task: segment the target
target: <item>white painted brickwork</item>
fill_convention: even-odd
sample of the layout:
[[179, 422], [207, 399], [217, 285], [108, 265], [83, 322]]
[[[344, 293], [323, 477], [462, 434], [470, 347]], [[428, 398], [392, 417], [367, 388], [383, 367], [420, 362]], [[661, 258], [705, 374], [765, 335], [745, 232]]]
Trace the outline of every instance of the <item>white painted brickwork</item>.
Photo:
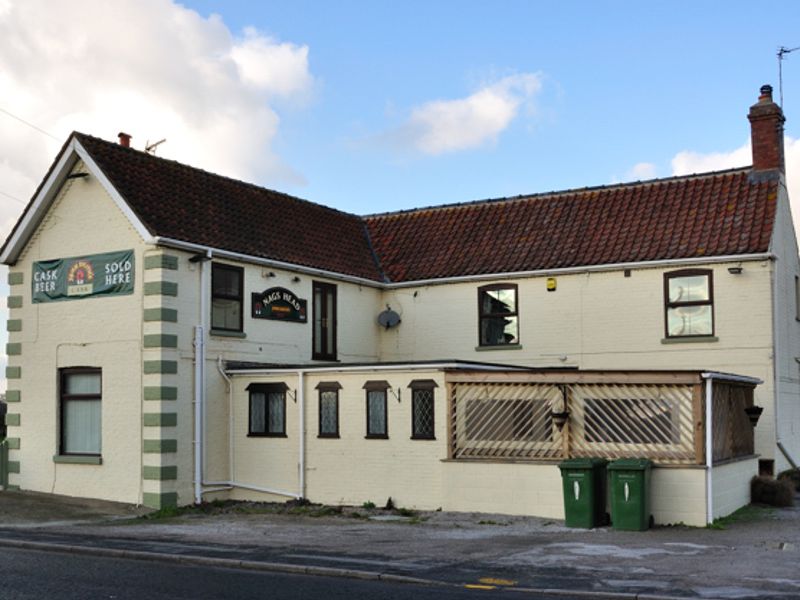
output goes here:
[[[9, 437], [21, 437], [21, 449], [11, 452], [11, 460], [20, 461], [20, 474], [11, 476], [10, 483], [23, 489], [138, 503], [141, 497], [141, 380], [142, 242], [95, 179], [89, 178], [68, 180], [48, 215], [11, 271], [24, 273], [24, 285], [13, 287], [14, 293], [23, 295], [23, 307], [16, 311], [23, 320], [24, 329], [11, 340], [22, 342], [22, 353], [14, 364], [22, 366], [22, 379], [18, 380], [22, 401], [10, 410], [21, 413], [21, 426], [9, 429]], [[31, 304], [31, 274], [33, 261], [130, 249], [136, 250], [135, 291], [133, 295]], [[56, 464], [52, 458], [58, 451], [58, 368], [73, 366], [102, 367], [102, 465]], [[84, 169], [79, 162], [74, 171]]]
[[[21, 415], [21, 426], [9, 428], [9, 437], [21, 437], [21, 449], [11, 451], [11, 461], [20, 461], [21, 473], [11, 475], [11, 483], [27, 489], [139, 502], [144, 493], [178, 492], [180, 504], [193, 501], [194, 327], [208, 319], [200, 314], [201, 284], [201, 263], [190, 263], [191, 252], [147, 247], [94, 178], [68, 180], [59, 198], [11, 271], [24, 273], [25, 284], [12, 287], [12, 295], [23, 295], [23, 307], [12, 309], [11, 317], [23, 320], [22, 332], [11, 332], [9, 341], [22, 343], [22, 356], [10, 357], [9, 365], [22, 367], [22, 377], [8, 387], [21, 390], [22, 402], [8, 409]], [[781, 439], [796, 459], [800, 457], [800, 325], [794, 319], [794, 275], [798, 273], [797, 252], [784, 193], [779, 202], [779, 225], [773, 245], [778, 261], [744, 262], [742, 275], [731, 275], [726, 268], [739, 263], [713, 265], [716, 342], [664, 344], [663, 286], [665, 268], [637, 269], [626, 278], [622, 271], [558, 276], [556, 292], [547, 292], [544, 277], [517, 279], [521, 349], [478, 350], [477, 288], [490, 282], [422, 286], [388, 291], [336, 281], [338, 296], [338, 356], [342, 363], [460, 359], [541, 367], [573, 366], [583, 369], [710, 369], [763, 378], [755, 401], [766, 408], [756, 431], [756, 451], [784, 468], [788, 462], [775, 451], [772, 281], [777, 280], [776, 313], [780, 321], [777, 340]], [[336, 503], [385, 502], [390, 495], [399, 506], [456, 510], [482, 510], [558, 517], [563, 511], [558, 470], [552, 465], [469, 463], [447, 462], [446, 392], [441, 373], [317, 374], [307, 380], [307, 494], [312, 500]], [[217, 359], [290, 364], [311, 364], [313, 276], [277, 269], [233, 263], [245, 267], [244, 338], [208, 335], [206, 365], [206, 480], [234, 481], [298, 492], [298, 404], [287, 399], [287, 439], [248, 438], [245, 379], [236, 379], [231, 416], [227, 386], [217, 371]], [[134, 248], [137, 284], [134, 295], [30, 305], [30, 278], [32, 261]], [[76, 365], [103, 367], [103, 465], [56, 465], [52, 459], [57, 443], [57, 368]], [[653, 476], [656, 521], [705, 523], [704, 472], [699, 469], [655, 469]], [[309, 323], [303, 324], [251, 319], [251, 293], [275, 286], [285, 287], [308, 301]], [[365, 440], [365, 379], [385, 379], [401, 390], [402, 402], [388, 394], [389, 440]], [[411, 391], [406, 387], [412, 378], [436, 379], [436, 441], [411, 440]], [[317, 439], [317, 381], [340, 382], [340, 439]], [[178, 466], [178, 482], [142, 481], [142, 466]], [[142, 439], [178, 439], [178, 454], [142, 454]], [[177, 428], [142, 427], [142, 412], [176, 412]], [[178, 258], [178, 269], [143, 269], [144, 256], [162, 252]], [[143, 386], [175, 386], [177, 401], [143, 401]], [[145, 281], [165, 281], [178, 284], [178, 296], [143, 296]], [[741, 501], [741, 490], [723, 479], [714, 501], [727, 508]], [[143, 374], [143, 360], [177, 360], [178, 374]], [[143, 335], [177, 334], [177, 349], [143, 348]], [[178, 323], [142, 321], [143, 310], [151, 308], [177, 309]], [[388, 305], [402, 316], [401, 324], [387, 331], [376, 324], [376, 316]], [[265, 495], [235, 489], [231, 496], [264, 499]], [[296, 391], [296, 374], [279, 377]], [[228, 434], [233, 416], [233, 441]]]
[[712, 473], [713, 515], [714, 519], [728, 515], [750, 502], [750, 480], [758, 474], [758, 458], [751, 458], [714, 467]]

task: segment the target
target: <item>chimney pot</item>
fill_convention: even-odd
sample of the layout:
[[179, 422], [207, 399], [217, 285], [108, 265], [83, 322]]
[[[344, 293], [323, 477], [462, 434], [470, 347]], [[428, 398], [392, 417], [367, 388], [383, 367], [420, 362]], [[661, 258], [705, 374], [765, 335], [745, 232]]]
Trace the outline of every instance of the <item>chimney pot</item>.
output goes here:
[[785, 172], [784, 155], [784, 142], [783, 125], [785, 120], [782, 109], [772, 99], [772, 85], [763, 85], [760, 89], [760, 95], [757, 103], [750, 107], [748, 116], [751, 126], [751, 138], [753, 165], [753, 172], [774, 171]]
[[119, 132], [118, 135], [119, 140], [119, 144], [124, 147], [130, 147], [130, 141], [132, 137], [131, 135], [123, 132]]

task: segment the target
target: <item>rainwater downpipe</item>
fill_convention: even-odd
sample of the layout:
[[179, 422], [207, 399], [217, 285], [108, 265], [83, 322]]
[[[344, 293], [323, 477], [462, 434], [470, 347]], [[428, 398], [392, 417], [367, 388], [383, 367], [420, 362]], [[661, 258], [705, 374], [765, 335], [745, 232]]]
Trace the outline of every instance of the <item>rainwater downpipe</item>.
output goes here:
[[234, 469], [235, 469], [234, 454], [234, 434], [235, 428], [234, 424], [233, 401], [233, 390], [232, 381], [225, 371], [223, 357], [219, 354], [217, 361], [217, 368], [220, 374], [226, 382], [228, 394], [228, 406], [229, 416], [228, 420], [229, 426], [228, 438], [229, 444], [229, 474], [228, 479], [232, 481], [235, 480]]
[[[218, 356], [217, 363], [218, 371], [227, 383], [229, 408], [229, 477], [227, 481], [202, 481], [203, 486], [215, 486], [204, 489], [200, 493], [207, 493], [230, 490], [236, 488], [294, 498], [303, 498], [305, 465], [304, 454], [304, 446], [301, 440], [301, 455], [300, 470], [301, 474], [300, 493], [289, 492], [277, 489], [237, 482], [235, 477], [234, 438], [235, 427], [234, 420], [233, 387], [231, 377], [224, 371], [224, 362], [222, 356]], [[304, 410], [301, 408], [301, 433], [304, 426]], [[304, 408], [304, 396], [301, 390], [300, 406]], [[303, 372], [299, 372], [301, 384], [299, 389], [302, 390], [302, 376]]]
[[206, 331], [205, 324], [208, 317], [207, 294], [209, 290], [208, 273], [205, 263], [212, 258], [211, 250], [207, 250], [205, 256], [198, 257], [200, 286], [199, 323], [195, 328], [194, 342], [195, 354], [195, 374], [194, 388], [195, 392], [194, 405], [194, 436], [195, 440], [194, 455], [194, 489], [195, 503], [199, 505], [202, 501], [203, 460], [204, 444], [204, 423], [205, 385], [205, 359], [206, 355], [205, 340]]
[[303, 500], [306, 496], [306, 484], [305, 477], [306, 473], [305, 444], [305, 392], [304, 371], [298, 370], [298, 385], [297, 396], [298, 394], [299, 426], [299, 498]]
[[780, 382], [777, 351], [778, 345], [777, 334], [778, 336], [778, 325], [777, 284], [775, 274], [776, 266], [774, 262], [770, 273], [772, 286], [772, 355], [773, 371], [772, 375], [774, 388], [773, 393], [774, 401], [773, 406], [773, 410], [775, 425], [775, 438], [776, 446], [793, 468], [797, 468], [798, 465], [783, 444], [781, 437], [781, 422], [779, 417], [780, 401]]
[[713, 378], [710, 376], [706, 376], [705, 405], [705, 419], [706, 423], [705, 432], [706, 481], [706, 502], [707, 524], [713, 523], [713, 502], [712, 491], [713, 454], [712, 419], [713, 415], [712, 411], [713, 401]]

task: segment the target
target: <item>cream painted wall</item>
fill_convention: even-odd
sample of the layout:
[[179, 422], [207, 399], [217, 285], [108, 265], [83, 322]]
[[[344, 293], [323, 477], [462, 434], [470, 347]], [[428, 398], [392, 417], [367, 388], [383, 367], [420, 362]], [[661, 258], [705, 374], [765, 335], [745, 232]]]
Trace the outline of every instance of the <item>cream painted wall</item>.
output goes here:
[[[427, 510], [516, 514], [563, 519], [564, 508], [560, 470], [554, 463], [513, 463], [447, 460], [447, 401], [443, 373], [436, 371], [403, 370], [347, 373], [308, 373], [304, 375], [306, 402], [306, 496], [310, 501], [338, 505], [359, 505], [367, 501], [383, 506], [390, 496], [396, 506]], [[242, 485], [299, 494], [299, 408], [298, 379], [294, 372], [278, 375], [238, 375], [233, 378], [235, 432], [235, 481]], [[701, 467], [671, 468], [653, 468], [651, 482], [652, 513], [657, 524], [681, 523], [703, 527], [706, 522], [705, 469]], [[286, 438], [248, 437], [248, 385], [255, 382], [266, 383], [282, 382], [288, 385]], [[412, 379], [434, 379], [439, 385], [435, 393], [435, 441], [411, 440], [411, 394], [407, 386]], [[389, 440], [364, 439], [366, 417], [364, 383], [369, 380], [387, 380], [394, 390], [400, 389], [400, 402], [390, 393], [387, 402]], [[337, 381], [342, 387], [339, 394], [340, 439], [318, 438], [318, 393], [315, 388], [321, 382]], [[724, 471], [729, 476], [720, 482], [721, 514], [736, 510], [741, 486], [735, 473]], [[267, 501], [283, 501], [289, 497], [238, 488], [231, 493], [234, 498]], [[751, 470], [757, 460], [745, 461]]]
[[712, 473], [713, 518], [715, 519], [726, 516], [751, 502], [750, 481], [758, 472], [758, 458], [751, 458], [714, 467]]
[[743, 274], [733, 275], [726, 270], [736, 263], [713, 265], [714, 307], [716, 341], [664, 343], [663, 276], [675, 268], [634, 269], [627, 278], [622, 271], [583, 273], [557, 276], [557, 291], [547, 292], [545, 276], [510, 280], [519, 285], [518, 295], [521, 349], [478, 350], [477, 289], [487, 282], [460, 283], [393, 290], [384, 292], [385, 302], [402, 314], [402, 323], [396, 328], [381, 332], [381, 359], [386, 361], [429, 360], [444, 357], [538, 367], [577, 367], [581, 369], [668, 369], [716, 370], [761, 378], [765, 382], [756, 389], [756, 402], [766, 409], [757, 429], [757, 451], [767, 457], [774, 456], [771, 280], [776, 266], [772, 261], [745, 262]]
[[[306, 421], [306, 496], [314, 501], [336, 504], [361, 504], [367, 500], [383, 506], [390, 496], [398, 507], [436, 508], [442, 505], [442, 460], [447, 457], [446, 396], [443, 373], [435, 371], [376, 371], [353, 373], [314, 373], [305, 375]], [[278, 376], [234, 376], [235, 471], [237, 483], [299, 493], [299, 399], [297, 374], [288, 373]], [[285, 382], [290, 388], [287, 398], [286, 438], [248, 437], [248, 394], [245, 387], [254, 382]], [[412, 379], [434, 379], [439, 387], [434, 391], [436, 440], [411, 440], [411, 390], [407, 387]], [[366, 439], [366, 393], [362, 385], [369, 380], [387, 380], [392, 388], [387, 397], [387, 419], [388, 439]], [[321, 382], [337, 381], [342, 387], [339, 393], [340, 438], [319, 438], [319, 393], [315, 387]], [[246, 491], [235, 490], [236, 497], [254, 497]], [[395, 396], [399, 389], [400, 402]]]
[[[201, 288], [200, 272], [211, 265], [190, 262], [190, 252], [146, 246], [93, 177], [69, 181], [11, 272], [22, 272], [26, 282], [10, 291], [23, 297], [23, 307], [11, 309], [11, 319], [22, 319], [23, 331], [10, 333], [11, 343], [22, 343], [23, 354], [9, 358], [9, 365], [22, 367], [23, 377], [8, 388], [21, 390], [22, 403], [10, 405], [9, 412], [21, 414], [21, 425], [8, 433], [23, 440], [10, 459], [21, 463], [20, 475], [12, 474], [12, 484], [28, 489], [136, 502], [155, 484], [141, 481], [141, 466], [177, 465], [179, 503], [191, 503], [193, 466], [194, 326], [208, 322], [200, 312]], [[794, 315], [793, 277], [797, 272], [797, 250], [788, 224], [776, 233], [777, 262], [746, 262], [742, 275], [730, 275], [727, 264], [714, 265], [716, 342], [663, 344], [663, 275], [669, 268], [634, 269], [628, 278], [620, 271], [559, 276], [556, 292], [546, 292], [544, 277], [519, 279], [520, 350], [477, 350], [477, 287], [488, 282], [424, 286], [386, 291], [333, 280], [338, 290], [338, 351], [341, 362], [414, 361], [453, 358], [534, 366], [571, 366], [588, 369], [711, 369], [761, 377], [766, 382], [756, 390], [756, 401], [767, 408], [757, 429], [757, 451], [766, 457], [774, 457], [774, 437], [771, 281], [778, 280], [777, 313], [781, 320], [778, 354], [782, 437], [791, 451], [800, 453], [798, 434], [800, 380], [795, 356], [800, 356], [800, 343]], [[478, 511], [491, 492], [515, 480], [507, 512], [536, 505], [543, 516], [556, 516], [563, 507], [551, 488], [559, 473], [550, 465], [489, 465], [440, 462], [447, 456], [445, 394], [440, 374], [394, 373], [317, 375], [306, 383], [308, 447], [308, 497], [334, 503], [384, 502], [391, 495], [399, 505]], [[229, 396], [225, 380], [217, 371], [217, 359], [278, 363], [311, 364], [311, 276], [275, 269], [223, 260], [219, 261], [245, 267], [244, 338], [208, 336], [206, 365], [206, 480], [239, 482], [298, 491], [297, 404], [287, 404], [287, 439], [247, 438], [247, 399], [238, 377], [234, 391], [233, 458], [229, 452]], [[127, 249], [136, 251], [136, 287], [134, 295], [32, 305], [29, 297], [32, 261]], [[57, 368], [80, 365], [103, 367], [103, 465], [54, 465], [57, 438]], [[152, 403], [142, 400], [142, 360], [154, 353], [142, 348], [142, 334], [177, 334], [178, 348], [167, 353], [178, 362], [178, 374], [159, 377], [159, 384], [177, 387], [178, 400]], [[250, 317], [250, 293], [275, 286], [287, 287], [309, 302], [309, 324], [255, 320]], [[410, 441], [410, 378], [438, 377], [436, 441]], [[385, 379], [401, 390], [402, 402], [389, 395], [389, 440], [364, 440], [364, 379]], [[670, 503], [653, 508], [660, 522], [694, 522], [698, 516], [686, 513], [669, 493], [683, 486], [696, 499], [696, 472], [656, 469], [653, 488]], [[340, 396], [342, 435], [338, 440], [316, 439], [316, 380], [337, 379], [344, 387]], [[142, 411], [177, 412], [178, 426], [161, 437], [176, 437], [179, 450], [175, 456], [142, 455]], [[144, 280], [177, 283], [178, 296], [146, 296], [141, 293]], [[143, 308], [176, 308], [178, 323], [142, 322]], [[177, 257], [178, 269], [143, 270], [144, 256], [158, 253]], [[387, 304], [402, 315], [402, 323], [390, 331], [378, 327], [375, 317]], [[779, 205], [780, 221], [789, 222], [785, 196]], [[243, 498], [252, 494], [239, 490], [233, 494]]]
[[[10, 342], [22, 344], [22, 355], [9, 357], [9, 365], [22, 367], [22, 378], [10, 382], [9, 389], [20, 389], [21, 402], [9, 404], [9, 413], [20, 413], [20, 427], [9, 427], [9, 437], [20, 438], [20, 450], [12, 450], [10, 460], [20, 462], [20, 473], [11, 475], [10, 483], [24, 489], [137, 503], [141, 497], [142, 435], [141, 365], [142, 261], [143, 243], [94, 177], [67, 181], [49, 213], [10, 272], [23, 274], [24, 283], [11, 287], [11, 295], [22, 295], [22, 307], [11, 310], [11, 319], [22, 319], [22, 331], [10, 334]], [[135, 250], [135, 292], [131, 295], [31, 304], [32, 262], [37, 261], [128, 249]], [[102, 465], [56, 464], [52, 458], [58, 451], [58, 368], [73, 366], [102, 367]]]
[[791, 467], [789, 458], [799, 465], [800, 457], [800, 363], [800, 327], [797, 292], [795, 281], [800, 274], [797, 242], [785, 187], [782, 185], [777, 199], [776, 224], [772, 250], [778, 257], [775, 268], [775, 293], [774, 297], [776, 321], [775, 328], [775, 353], [776, 395], [780, 403], [777, 411], [767, 411], [763, 414], [757, 430], [774, 429], [777, 423], [778, 437], [789, 456], [778, 450], [775, 454], [775, 474]]
[[[212, 333], [206, 337], [206, 441], [204, 481], [230, 481], [229, 422], [229, 395], [227, 383], [218, 371], [218, 360], [292, 364], [314, 364], [311, 358], [312, 336], [312, 285], [315, 280], [337, 285], [337, 313], [338, 317], [337, 346], [339, 360], [343, 362], [375, 362], [378, 358], [378, 327], [376, 320], [380, 305], [380, 292], [376, 289], [349, 283], [323, 279], [279, 269], [221, 259], [212, 259], [216, 262], [244, 268], [244, 294], [243, 337], [229, 337]], [[211, 261], [204, 264], [189, 262], [193, 254], [168, 248], [164, 252], [178, 257], [178, 269], [170, 275], [178, 284], [179, 295], [169, 304], [178, 310], [178, 323], [174, 326], [178, 337], [180, 362], [180, 397], [187, 396], [182, 406], [186, 409], [179, 416], [179, 427], [185, 422], [190, 428], [182, 432], [181, 439], [191, 440], [193, 417], [191, 409], [194, 385], [194, 328], [198, 325], [210, 326], [208, 318], [202, 320], [200, 312], [201, 269], [207, 269], [210, 284]], [[251, 317], [251, 294], [272, 287], [285, 287], [307, 301], [308, 323], [301, 323], [256, 319]], [[183, 478], [179, 502], [190, 502], [192, 498], [191, 480]], [[183, 473], [192, 473], [193, 457], [190, 451], [183, 454], [178, 470]], [[206, 306], [210, 307], [210, 293], [206, 290]], [[298, 275], [300, 282], [292, 281]]]
[[651, 511], [657, 524], [677, 524], [681, 523], [692, 526], [702, 527], [706, 526], [706, 469], [702, 467], [692, 468], [654, 468], [651, 473]]

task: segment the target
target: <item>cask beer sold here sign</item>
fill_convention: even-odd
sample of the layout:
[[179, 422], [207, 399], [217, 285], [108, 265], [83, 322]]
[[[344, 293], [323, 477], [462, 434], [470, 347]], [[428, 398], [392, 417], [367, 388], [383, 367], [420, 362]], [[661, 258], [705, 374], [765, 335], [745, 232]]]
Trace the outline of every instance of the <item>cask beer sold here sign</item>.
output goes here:
[[134, 250], [126, 250], [115, 252], [34, 262], [32, 277], [32, 302], [37, 303], [65, 300], [73, 300], [88, 297], [132, 294], [134, 287]]

